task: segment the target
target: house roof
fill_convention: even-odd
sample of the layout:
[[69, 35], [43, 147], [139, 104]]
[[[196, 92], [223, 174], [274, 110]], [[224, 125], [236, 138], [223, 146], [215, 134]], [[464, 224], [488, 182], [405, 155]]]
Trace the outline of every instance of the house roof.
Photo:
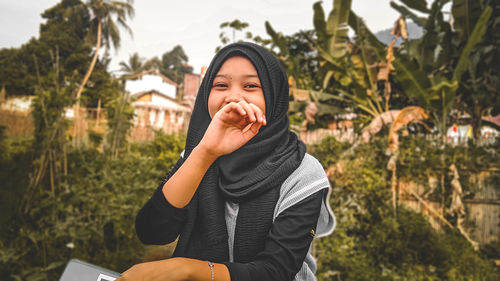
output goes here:
[[32, 96], [16, 96], [18, 97], [14, 97], [8, 98], [0, 104], [0, 108], [5, 110], [18, 111], [27, 111], [31, 110], [31, 104], [33, 100], [36, 97]]
[[130, 96], [138, 99], [143, 96], [150, 94], [159, 96], [167, 102], [160, 102], [160, 103], [153, 101], [137, 101], [133, 102], [133, 106], [137, 108], [140, 107], [157, 108], [155, 109], [171, 110], [188, 112], [192, 112], [190, 108], [180, 103], [175, 99], [164, 93], [155, 90], [145, 91], [133, 94]]
[[156, 75], [162, 78], [163, 82], [166, 83], [170, 84], [176, 87], [179, 86], [179, 85], [167, 77], [162, 74], [156, 69], [149, 69], [151, 70], [146, 70], [136, 74], [131, 75], [126, 77], [126, 80], [138, 80], [142, 79], [144, 75]]
[[177, 91], [177, 84], [172, 81], [154, 69], [142, 72], [127, 79], [125, 86], [125, 89], [131, 93], [134, 94], [155, 90], [156, 92], [165, 94], [171, 97], [171, 98], [175, 98]]
[[482, 120], [487, 121], [494, 124], [499, 127], [500, 127], [500, 114], [496, 116], [484, 116], [483, 115]]

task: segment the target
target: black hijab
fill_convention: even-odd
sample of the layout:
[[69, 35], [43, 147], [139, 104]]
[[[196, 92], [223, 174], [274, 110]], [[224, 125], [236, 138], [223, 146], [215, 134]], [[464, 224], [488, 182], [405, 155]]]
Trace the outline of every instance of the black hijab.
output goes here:
[[238, 262], [249, 262], [263, 249], [266, 237], [272, 225], [274, 209], [279, 196], [279, 190], [284, 180], [300, 165], [305, 153], [305, 146], [289, 128], [289, 122], [287, 114], [289, 101], [289, 91], [287, 77], [279, 61], [267, 49], [252, 43], [234, 43], [223, 48], [216, 54], [209, 67], [198, 92], [188, 130], [184, 158], [180, 159], [169, 175], [173, 174], [201, 140], [211, 120], [208, 110], [208, 98], [214, 78], [224, 62], [230, 57], [239, 56], [248, 58], [257, 70], [265, 98], [267, 126], [261, 127], [259, 133], [238, 150], [218, 158], [208, 170], [188, 206], [188, 217], [179, 239], [174, 255], [218, 262], [228, 261], [228, 236], [225, 221], [224, 205], [226, 200], [239, 203], [239, 210], [236, 225], [234, 244], [234, 260]]

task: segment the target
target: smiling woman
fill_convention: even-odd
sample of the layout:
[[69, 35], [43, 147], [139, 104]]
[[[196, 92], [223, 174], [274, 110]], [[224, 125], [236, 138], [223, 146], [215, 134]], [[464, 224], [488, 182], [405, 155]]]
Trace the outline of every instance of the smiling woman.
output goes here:
[[[259, 110], [265, 115], [265, 100], [260, 81], [255, 68], [249, 60], [244, 57], [231, 57], [225, 62], [215, 77], [208, 101], [209, 114], [213, 118], [216, 112], [226, 105], [231, 102], [237, 103], [243, 101], [249, 105], [244, 107], [246, 107], [249, 117], [253, 116], [252, 112]], [[258, 109], [254, 109], [256, 105]]]
[[186, 142], [186, 150], [175, 166], [150, 199], [139, 212], [136, 219], [136, 232], [142, 242], [148, 244], [167, 244], [179, 238], [172, 259], [139, 264], [126, 271], [119, 280], [234, 280], [315, 280], [316, 264], [310, 253], [310, 246], [314, 237], [327, 235], [333, 231], [335, 221], [328, 204], [329, 182], [320, 163], [305, 151], [305, 145], [288, 128], [288, 81], [279, 61], [263, 47], [249, 43], [235, 43], [224, 48], [216, 55], [207, 71], [199, 91], [191, 119]]

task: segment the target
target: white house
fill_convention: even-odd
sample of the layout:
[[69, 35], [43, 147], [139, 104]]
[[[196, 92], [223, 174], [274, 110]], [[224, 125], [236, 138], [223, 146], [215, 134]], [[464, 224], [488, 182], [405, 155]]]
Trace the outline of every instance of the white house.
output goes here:
[[153, 136], [148, 129], [162, 130], [166, 133], [177, 133], [187, 128], [192, 109], [176, 100], [176, 93], [178, 85], [160, 73], [156, 70], [149, 70], [130, 77], [126, 82], [125, 89], [130, 92], [133, 99], [132, 105], [135, 109], [136, 116], [134, 120], [135, 127], [132, 133], [134, 138], [138, 140], [144, 140], [149, 139]]

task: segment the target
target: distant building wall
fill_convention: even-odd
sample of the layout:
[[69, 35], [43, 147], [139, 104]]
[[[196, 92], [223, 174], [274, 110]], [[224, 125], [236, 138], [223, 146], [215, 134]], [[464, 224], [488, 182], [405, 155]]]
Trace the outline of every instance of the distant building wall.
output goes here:
[[178, 134], [187, 130], [191, 113], [191, 109], [168, 96], [155, 90], [147, 92], [137, 93], [133, 95], [137, 100], [132, 103], [135, 110], [134, 125], [131, 134], [132, 141], [148, 141], [153, 139], [155, 134], [154, 132], [160, 130], [168, 134]]
[[184, 95], [183, 100], [191, 107], [193, 106], [201, 83], [201, 76], [198, 74], [185, 74], [184, 83]]

